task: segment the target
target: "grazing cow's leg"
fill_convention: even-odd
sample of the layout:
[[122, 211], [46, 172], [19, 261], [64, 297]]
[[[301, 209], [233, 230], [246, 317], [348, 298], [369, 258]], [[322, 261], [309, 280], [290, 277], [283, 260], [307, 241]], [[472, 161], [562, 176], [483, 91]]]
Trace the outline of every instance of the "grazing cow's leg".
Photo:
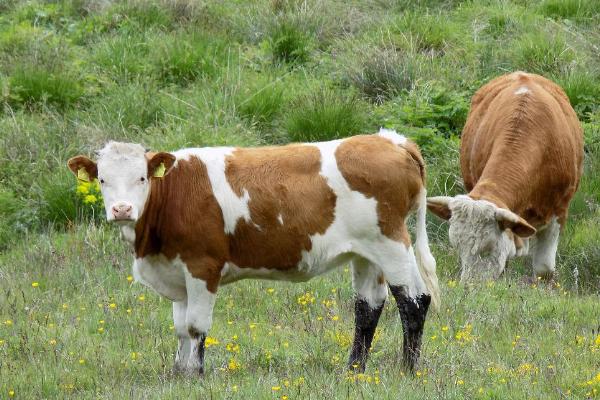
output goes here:
[[178, 340], [178, 347], [174, 364], [174, 372], [177, 372], [185, 370], [190, 354], [191, 342], [186, 322], [187, 300], [179, 302], [173, 302], [173, 313], [174, 327]]
[[374, 334], [387, 296], [387, 289], [382, 272], [375, 266], [363, 258], [358, 258], [352, 261], [353, 279], [353, 287], [355, 291], [355, 333], [354, 340], [348, 363], [348, 369], [360, 372], [364, 372], [366, 363]]
[[560, 231], [560, 225], [554, 217], [551, 222], [545, 227], [537, 232], [535, 238], [535, 245], [533, 253], [533, 269], [536, 276], [549, 280], [553, 278], [556, 262], [556, 254], [558, 246]]
[[212, 324], [212, 315], [216, 294], [209, 291], [207, 287], [207, 282], [193, 277], [186, 270], [185, 277], [188, 300], [187, 300], [186, 323], [188, 332], [191, 339], [191, 350], [187, 365], [187, 371], [191, 373], [197, 373], [201, 375], [204, 373], [204, 364], [205, 338]]
[[409, 371], [413, 371], [420, 355], [421, 341], [425, 321], [431, 298], [427, 290], [418, 268], [412, 246], [407, 247], [402, 243], [389, 241], [378, 246], [373, 246], [369, 256], [382, 270], [397, 304], [402, 322], [404, 339], [403, 346], [403, 357], [404, 365]]

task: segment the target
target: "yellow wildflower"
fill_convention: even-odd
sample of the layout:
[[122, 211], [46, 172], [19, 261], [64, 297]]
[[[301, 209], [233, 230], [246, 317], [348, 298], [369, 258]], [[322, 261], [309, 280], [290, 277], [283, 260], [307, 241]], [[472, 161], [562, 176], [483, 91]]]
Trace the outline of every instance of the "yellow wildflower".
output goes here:
[[461, 379], [460, 379], [456, 381], [457, 385], [464, 385], [464, 381]]
[[39, 285], [39, 283], [37, 282], [32, 282], [31, 286], [34, 288], [37, 288]]
[[451, 288], [455, 288], [457, 285], [457, 281], [455, 280], [452, 280], [448, 281], [448, 287]]
[[242, 365], [233, 358], [231, 358], [228, 363], [228, 370], [233, 371], [238, 370], [241, 366]]
[[447, 332], [449, 329], [450, 328], [446, 325], [445, 325], [440, 329], [444, 332]]
[[272, 391], [277, 391], [281, 390], [281, 386], [272, 386]]
[[117, 307], [118, 306], [114, 303], [110, 303], [109, 306], [110, 309], [116, 309]]
[[51, 339], [49, 342], [50, 345], [56, 345], [57, 343], [58, 342], [54, 339]]
[[266, 293], [272, 294], [276, 291], [275, 290], [274, 288], [269, 288], [265, 290], [268, 292]]
[[207, 348], [214, 345], [218, 345], [220, 342], [215, 338], [208, 336], [205, 339], [205, 348]]
[[79, 364], [83, 365], [84, 363], [85, 365], [85, 359], [79, 359]]
[[89, 192], [90, 187], [90, 183], [89, 182], [81, 181], [80, 182], [77, 187], [76, 192], [81, 195], [87, 195]]
[[15, 393], [15, 391], [11, 389], [8, 391], [9, 398], [10, 396], [11, 398], [14, 397]]
[[126, 278], [129, 283], [133, 282], [133, 277], [130, 275], [128, 275], [127, 278]]
[[9, 319], [7, 320], [5, 320], [4, 323], [6, 326], [11, 326], [13, 325], [13, 321]]
[[104, 328], [103, 327], [99, 327], [97, 331], [99, 332], [97, 333], [103, 333], [104, 332]]
[[95, 195], [89, 194], [85, 196], [83, 201], [84, 201], [85, 204], [92, 204], [96, 203], [98, 199], [97, 198]]
[[139, 296], [138, 295], [138, 299], [139, 301], [143, 301], [145, 300], [145, 296], [143, 294]]

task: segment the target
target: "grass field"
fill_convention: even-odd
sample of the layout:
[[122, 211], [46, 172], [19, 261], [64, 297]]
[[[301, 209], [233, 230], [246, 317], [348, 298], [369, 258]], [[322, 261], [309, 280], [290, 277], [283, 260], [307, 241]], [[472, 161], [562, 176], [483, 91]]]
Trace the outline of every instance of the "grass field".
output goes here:
[[[185, 0], [97, 0], [31, 1], [3, 0], [0, 11], [0, 398], [263, 398], [267, 399], [378, 398], [590, 398], [600, 396], [600, 2], [593, 0], [500, 0], [468, 1], [370, 0], [364, 1], [308, 0], [203, 1]], [[513, 262], [501, 280], [474, 287], [459, 285], [457, 255], [448, 245], [446, 225], [429, 216], [429, 233], [443, 290], [442, 309], [427, 320], [421, 366], [414, 377], [401, 374], [401, 326], [393, 300], [386, 305], [365, 375], [348, 375], [344, 366], [353, 334], [353, 306], [350, 274], [344, 269], [303, 284], [244, 281], [220, 289], [207, 351], [207, 375], [200, 381], [170, 374], [175, 348], [170, 302], [130, 281], [132, 256], [113, 226], [106, 225], [94, 188], [79, 189], [65, 164], [69, 157], [97, 149], [108, 139], [135, 141], [157, 150], [172, 150], [186, 146], [255, 145], [330, 139], [389, 127], [411, 136], [420, 146], [428, 164], [428, 188], [431, 195], [462, 193], [458, 165], [459, 137], [473, 92], [492, 77], [518, 69], [544, 74], [564, 87], [585, 129], [586, 170], [559, 247], [557, 286], [527, 284], [530, 268], [527, 260]]]

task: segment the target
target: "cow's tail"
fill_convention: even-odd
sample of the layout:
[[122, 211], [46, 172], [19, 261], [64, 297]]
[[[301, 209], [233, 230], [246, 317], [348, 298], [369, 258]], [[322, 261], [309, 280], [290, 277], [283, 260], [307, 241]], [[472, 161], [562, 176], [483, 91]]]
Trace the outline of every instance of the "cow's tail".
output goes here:
[[419, 201], [417, 215], [415, 252], [417, 264], [421, 275], [423, 279], [431, 297], [431, 303], [437, 312], [440, 307], [440, 290], [436, 270], [436, 261], [431, 252], [428, 241], [428, 237], [426, 229], [426, 215], [427, 209], [426, 190], [424, 186], [419, 195]]
[[436, 270], [436, 262], [430, 250], [426, 228], [427, 198], [427, 194], [425, 186], [425, 164], [421, 154], [416, 144], [392, 130], [382, 129], [378, 134], [389, 139], [406, 150], [418, 167], [421, 176], [422, 184], [422, 188], [419, 194], [417, 215], [415, 253], [419, 271], [431, 297], [431, 303], [436, 311], [440, 309], [440, 290]]

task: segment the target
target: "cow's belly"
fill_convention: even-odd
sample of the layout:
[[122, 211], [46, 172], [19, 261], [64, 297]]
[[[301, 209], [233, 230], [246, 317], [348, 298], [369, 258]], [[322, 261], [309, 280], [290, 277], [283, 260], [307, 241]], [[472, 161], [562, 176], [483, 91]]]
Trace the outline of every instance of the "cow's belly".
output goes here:
[[296, 267], [287, 269], [269, 268], [258, 268], [240, 267], [232, 263], [226, 263], [222, 271], [221, 285], [228, 284], [243, 279], [258, 279], [277, 280], [293, 282], [305, 282], [316, 276], [323, 274], [342, 265], [345, 265], [355, 257], [354, 253], [346, 252], [339, 252], [339, 253], [308, 262], [304, 258]]
[[185, 300], [187, 296], [184, 271], [185, 266], [183, 262], [177, 258], [173, 260], [169, 260], [163, 256], [151, 256], [149, 257], [139, 258], [134, 261], [133, 269], [133, 273], [135, 280], [154, 290], [161, 295], [173, 301], [181, 301]]

